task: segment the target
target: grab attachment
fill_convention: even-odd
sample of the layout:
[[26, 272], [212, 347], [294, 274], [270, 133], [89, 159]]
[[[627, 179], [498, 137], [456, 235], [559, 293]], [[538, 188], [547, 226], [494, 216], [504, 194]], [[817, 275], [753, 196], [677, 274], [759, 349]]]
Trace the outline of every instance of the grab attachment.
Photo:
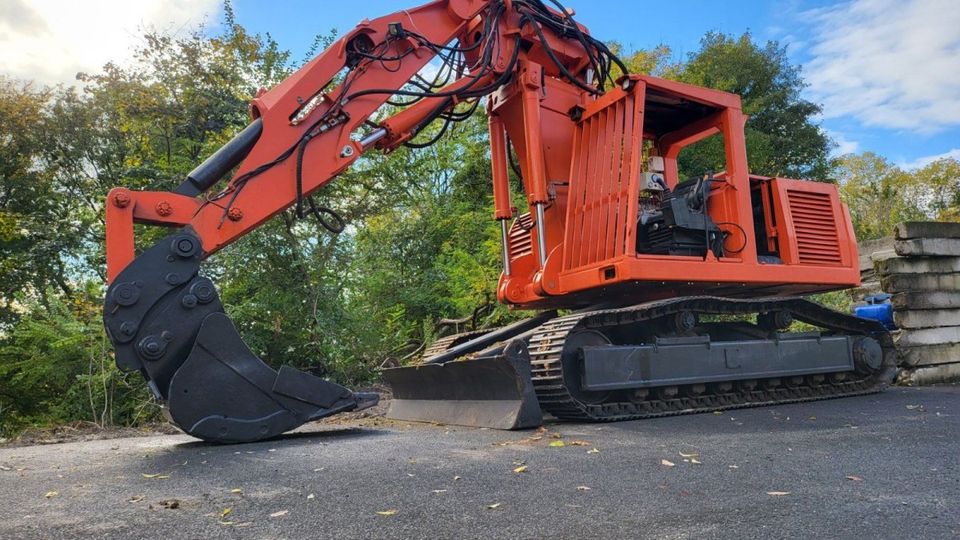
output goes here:
[[362, 409], [377, 404], [376, 394], [357, 394], [343, 387], [287, 366], [276, 372], [250, 351], [225, 313], [212, 281], [198, 274], [201, 255], [200, 239], [188, 227], [161, 241], [138, 257], [119, 274], [108, 289], [104, 309], [104, 324], [116, 351], [116, 363], [122, 371], [141, 371], [155, 397], [162, 402], [169, 419], [189, 435], [211, 442], [248, 442], [273, 437], [309, 421], [345, 411]]

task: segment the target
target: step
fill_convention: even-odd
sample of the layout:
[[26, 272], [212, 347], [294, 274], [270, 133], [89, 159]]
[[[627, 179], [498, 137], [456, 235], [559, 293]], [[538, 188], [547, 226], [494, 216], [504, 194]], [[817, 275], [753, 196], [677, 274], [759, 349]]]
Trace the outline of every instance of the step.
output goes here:
[[947, 309], [945, 310], [899, 310], [894, 312], [894, 321], [899, 328], [909, 329], [920, 328], [930, 328], [952, 326], [960, 326], [960, 309]]
[[906, 292], [894, 294], [891, 300], [895, 310], [946, 309], [951, 309], [960, 308], [960, 291], [929, 291], [927, 292]]
[[960, 272], [960, 257], [946, 257], [926, 258], [904, 257], [895, 257], [883, 259], [875, 260], [875, 266], [878, 273], [882, 276], [894, 274], [950, 273]]
[[960, 238], [960, 223], [950, 222], [906, 222], [895, 225], [895, 236], [897, 240], [921, 238]]
[[927, 274], [893, 274], [884, 276], [881, 280], [881, 286], [885, 292], [892, 293], [916, 291], [960, 291], [960, 273], [931, 273]]
[[951, 343], [960, 343], [960, 326], [947, 327], [899, 330], [893, 332], [894, 340], [895, 344], [899, 347], [906, 347], [922, 345], [933, 345]]
[[904, 367], [920, 367], [930, 365], [934, 365], [952, 363], [960, 363], [960, 343], [951, 343], [947, 344], [943, 344], [909, 347], [901, 347], [897, 349], [897, 364]]
[[960, 363], [948, 364], [901, 370], [897, 380], [897, 384], [911, 386], [919, 386], [946, 383], [960, 382]]
[[903, 256], [960, 256], [960, 238], [919, 238], [907, 240], [897, 240], [894, 244], [894, 248], [897, 254]]

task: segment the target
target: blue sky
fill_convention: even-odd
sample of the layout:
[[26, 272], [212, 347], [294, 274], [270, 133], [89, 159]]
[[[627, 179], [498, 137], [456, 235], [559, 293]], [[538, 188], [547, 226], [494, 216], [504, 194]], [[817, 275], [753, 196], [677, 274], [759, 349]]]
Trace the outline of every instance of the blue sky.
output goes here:
[[[885, 29], [885, 19], [896, 19], [895, 14], [904, 15], [910, 2], [856, 2], [796, 1], [768, 2], [756, 0], [717, 1], [679, 0], [655, 3], [632, 0], [566, 0], [563, 4], [574, 9], [578, 20], [590, 28], [592, 35], [605, 40], [616, 40], [633, 49], [669, 45], [678, 60], [698, 49], [700, 37], [712, 30], [735, 34], [749, 31], [760, 41], [775, 40], [787, 45], [791, 60], [804, 67], [804, 76], [815, 86], [807, 92], [807, 97], [826, 106], [822, 124], [839, 144], [835, 151], [874, 151], [901, 165], [916, 166], [938, 155], [960, 155], [960, 111], [955, 110], [940, 125], [931, 126], [927, 118], [887, 118], [862, 109], [863, 97], [857, 87], [872, 93], [887, 84], [898, 88], [909, 73], [875, 74], [870, 71], [875, 62], [886, 64], [885, 57], [897, 55], [894, 44], [879, 48], [869, 57], [851, 57], [831, 51], [848, 44], [851, 51], [862, 45], [830, 30], [846, 31], [854, 16], [869, 40], [899, 40], [888, 33], [875, 34], [869, 30], [872, 24]], [[362, 17], [374, 17], [416, 4], [408, 1], [374, 0], [343, 2], [234, 0], [238, 22], [255, 31], [268, 32], [284, 47], [294, 51], [298, 58], [317, 34], [335, 28], [342, 32], [353, 27]], [[953, 50], [953, 73], [935, 74], [930, 84], [942, 84], [950, 78], [949, 88], [960, 91], [960, 20], [950, 14], [951, 25], [943, 24], [947, 39], [931, 43], [931, 50], [939, 46]], [[953, 2], [918, 2], [912, 19], [928, 22], [924, 26], [895, 28], [897, 32], [930, 33], [931, 20], [924, 17]], [[876, 107], [909, 109], [915, 105], [911, 97], [894, 91], [872, 102]], [[844, 64], [869, 71], [849, 81], [837, 81], [837, 76], [814, 76], [813, 66], [828, 72], [844, 71]], [[940, 97], [953, 100], [952, 108], [957, 109], [960, 93], [944, 93], [940, 96], [920, 96], [916, 99]], [[913, 71], [909, 59], [889, 58], [891, 70], [901, 61], [905, 71]], [[943, 118], [933, 110], [926, 115]], [[840, 92], [836, 85], [851, 87]], [[956, 4], [949, 11], [960, 12]]]
[[[616, 40], [633, 49], [669, 45], [678, 61], [697, 49], [700, 37], [712, 30], [738, 35], [749, 30], [757, 41], [775, 40], [787, 45], [791, 61], [802, 66], [804, 77], [810, 84], [805, 97], [825, 106], [821, 123], [838, 144], [837, 153], [875, 151], [905, 168], [920, 166], [939, 156], [960, 157], [960, 5], [957, 0], [726, 0], [675, 0], [667, 3], [638, 0], [564, 0], [595, 36], [605, 40]], [[221, 21], [221, 0], [98, 0], [99, 9], [89, 9], [85, 3], [56, 0], [4, 0], [0, 16], [0, 74], [52, 83], [74, 84], [77, 71], [97, 71], [106, 61], [127, 62], [145, 27], [185, 32], [203, 23], [214, 32]], [[365, 17], [372, 18], [421, 3], [417, 0], [233, 0], [238, 21], [253, 32], [269, 33], [299, 60], [317, 35], [335, 28], [343, 33]]]

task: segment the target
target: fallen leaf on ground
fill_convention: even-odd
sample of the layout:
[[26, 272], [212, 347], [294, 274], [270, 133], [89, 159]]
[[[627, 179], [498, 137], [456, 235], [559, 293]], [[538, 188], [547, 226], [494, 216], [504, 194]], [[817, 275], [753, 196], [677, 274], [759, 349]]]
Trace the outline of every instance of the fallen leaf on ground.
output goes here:
[[555, 439], [559, 439], [563, 436], [559, 433], [553, 433], [549, 435], [551, 436], [550, 437]]
[[273, 518], [281, 517], [287, 515], [289, 512], [289, 510], [282, 510], [270, 514], [270, 517]]
[[527, 466], [525, 465], [521, 465], [521, 466], [514, 468], [513, 471], [515, 473], [523, 473], [527, 471]]
[[670, 468], [675, 467], [675, 463], [672, 462], [666, 459], [661, 459], [660, 464], [666, 467]]
[[155, 477], [157, 478], [155, 479], [162, 480], [168, 479], [171, 477], [168, 475], [159, 475]]
[[131, 503], [136, 503], [141, 501], [146, 497], [143, 495], [135, 495], [137, 496], [133, 496], [127, 501]]
[[308, 494], [306, 498], [309, 500], [311, 500], [315, 498], [315, 494], [311, 493], [309, 494]]
[[860, 482], [864, 479], [860, 477], [855, 475], [849, 475], [845, 477], [846, 479], [851, 481]]
[[486, 506], [487, 509], [495, 509], [501, 506], [502, 503], [498, 503], [493, 503]]
[[690, 463], [695, 464], [701, 464], [703, 463], [699, 460], [695, 458], [690, 458]]
[[740, 467], [737, 465], [728, 465], [728, 468], [733, 469], [737, 469]]
[[384, 516], [392, 516], [398, 513], [398, 509], [388, 509], [390, 510], [379, 511], [375, 512], [379, 515]]
[[589, 442], [581, 440], [572, 440], [574, 441], [570, 441], [566, 444], [574, 446], [589, 446], [590, 444]]
[[312, 471], [314, 472], [320, 472], [326, 469], [324, 468], [326, 467], [320, 467], [322, 468], [317, 468]]
[[168, 500], [163, 500], [158, 503], [161, 506], [168, 509], [178, 509], [180, 506], [180, 501], [176, 499], [170, 499]]
[[556, 440], [549, 443], [550, 448], [551, 447], [564, 447], [565, 443], [561, 440]]
[[790, 494], [790, 492], [782, 491], [769, 491], [768, 490], [767, 495], [774, 496], [785, 496]]
[[590, 491], [591, 489], [590, 487], [586, 486], [577, 486], [576, 490], [577, 489], [579, 491]]
[[0, 465], [0, 471], [11, 471], [12, 469], [13, 468], [4, 465]]
[[462, 479], [461, 478], [460, 476], [454, 476], [453, 479], [454, 481], [458, 481]]
[[906, 409], [911, 410], [922, 408], [922, 405], [906, 405]]
[[449, 490], [443, 489], [435, 489], [431, 491], [431, 492], [435, 494], [439, 494], [447, 492]]
[[224, 508], [220, 513], [220, 518], [221, 520], [233, 512], [231, 508]]
[[242, 488], [234, 488], [230, 490], [231, 493], [236, 494], [242, 494], [243, 492]]
[[586, 452], [588, 454], [595, 454], [600, 452], [599, 449], [594, 447]]
[[146, 473], [141, 473], [142, 477], [147, 478], [156, 478], [160, 476], [160, 474], [158, 473], [154, 473], [150, 474]]
[[684, 458], [697, 458], [699, 457], [699, 453], [695, 452], [689, 453], [685, 453], [681, 451], [680, 450], [679, 455]]
[[45, 498], [49, 499], [54, 498], [59, 496], [59, 492], [55, 491], [50, 491], [44, 494]]

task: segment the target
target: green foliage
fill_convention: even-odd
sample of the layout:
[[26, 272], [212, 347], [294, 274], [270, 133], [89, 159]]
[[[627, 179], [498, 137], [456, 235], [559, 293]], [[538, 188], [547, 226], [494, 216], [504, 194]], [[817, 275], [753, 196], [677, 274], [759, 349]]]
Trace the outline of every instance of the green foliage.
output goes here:
[[849, 207], [857, 238], [863, 240], [892, 235], [892, 227], [899, 222], [915, 220], [929, 220], [960, 221], [960, 162], [953, 159], [941, 159], [914, 171], [904, 171], [881, 156], [869, 152], [861, 154], [850, 154], [837, 158], [834, 163], [834, 176], [839, 180], [841, 197]]
[[[711, 32], [702, 39], [700, 50], [691, 54], [688, 60], [679, 70], [676, 78], [681, 81], [741, 95], [743, 112], [750, 117], [744, 129], [751, 172], [772, 176], [776, 175], [798, 178], [826, 178], [828, 171], [827, 155], [830, 144], [828, 137], [812, 119], [821, 111], [820, 106], [801, 98], [801, 92], [805, 86], [798, 66], [790, 65], [785, 48], [773, 41], [761, 46], [755, 43], [749, 33], [737, 37]], [[681, 170], [696, 174], [726, 167], [720, 137], [713, 137], [687, 149], [679, 157]]]
[[23, 317], [11, 332], [0, 338], [0, 433], [10, 434], [23, 425], [85, 420], [102, 425], [128, 424], [153, 418], [157, 412], [139, 375], [120, 373], [114, 365], [111, 347], [103, 332], [100, 310], [102, 290], [99, 286], [88, 286], [68, 301], [55, 294], [49, 294], [47, 306], [27, 300], [22, 306]]
[[[745, 128], [745, 133], [750, 171], [761, 175], [821, 179], [828, 178], [830, 140], [814, 119], [821, 111], [820, 106], [802, 98], [801, 93], [805, 86], [799, 67], [790, 64], [785, 48], [772, 40], [762, 45], [755, 43], [749, 33], [736, 37], [711, 31], [702, 38], [699, 50], [690, 53], [685, 62], [672, 62], [669, 46], [661, 45], [651, 50], [639, 50], [623, 56], [623, 60], [632, 72], [649, 74], [741, 95], [743, 112], [750, 117]], [[726, 168], [722, 137], [713, 136], [683, 150], [678, 158], [681, 176], [695, 176], [708, 172], [717, 172]], [[612, 49], [622, 53], [620, 45], [613, 42]]]

